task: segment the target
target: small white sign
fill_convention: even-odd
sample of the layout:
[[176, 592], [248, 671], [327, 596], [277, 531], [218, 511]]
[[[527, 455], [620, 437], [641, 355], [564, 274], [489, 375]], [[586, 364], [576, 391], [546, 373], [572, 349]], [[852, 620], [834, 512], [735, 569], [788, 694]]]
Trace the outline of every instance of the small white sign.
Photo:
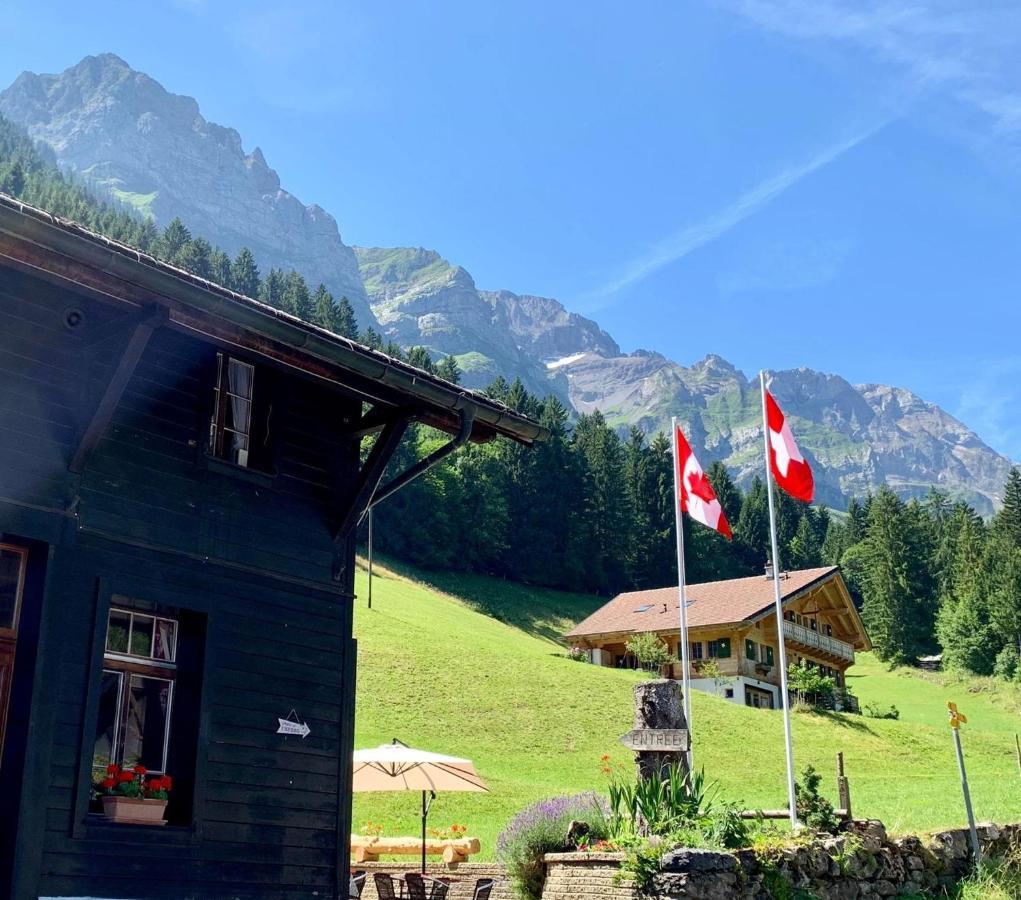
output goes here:
[[278, 726], [277, 733], [287, 735], [300, 735], [304, 740], [310, 733], [310, 729], [307, 723], [299, 721], [295, 710], [291, 710], [289, 716], [285, 718], [278, 718]]

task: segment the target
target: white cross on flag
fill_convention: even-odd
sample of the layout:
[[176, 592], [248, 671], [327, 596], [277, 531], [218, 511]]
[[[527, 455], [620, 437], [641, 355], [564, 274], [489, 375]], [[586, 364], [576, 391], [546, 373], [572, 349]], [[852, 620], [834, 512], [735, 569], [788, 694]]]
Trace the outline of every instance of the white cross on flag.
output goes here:
[[783, 413], [768, 390], [765, 394], [771, 469], [778, 485], [789, 494], [808, 503], [812, 501], [814, 493], [814, 481], [811, 469], [799, 449]]
[[680, 428], [675, 428], [677, 479], [680, 494], [679, 499], [681, 510], [688, 513], [692, 519], [718, 532], [728, 539], [732, 539], [732, 532], [721, 505], [710, 483], [693, 453]]

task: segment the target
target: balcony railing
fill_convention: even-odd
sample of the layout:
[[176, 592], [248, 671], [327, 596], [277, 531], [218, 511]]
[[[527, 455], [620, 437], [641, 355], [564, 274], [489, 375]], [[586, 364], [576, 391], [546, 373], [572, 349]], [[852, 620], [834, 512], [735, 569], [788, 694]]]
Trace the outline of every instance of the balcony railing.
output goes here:
[[802, 644], [804, 646], [814, 648], [850, 661], [854, 661], [854, 648], [849, 644], [792, 622], [784, 620], [784, 633], [787, 640]]

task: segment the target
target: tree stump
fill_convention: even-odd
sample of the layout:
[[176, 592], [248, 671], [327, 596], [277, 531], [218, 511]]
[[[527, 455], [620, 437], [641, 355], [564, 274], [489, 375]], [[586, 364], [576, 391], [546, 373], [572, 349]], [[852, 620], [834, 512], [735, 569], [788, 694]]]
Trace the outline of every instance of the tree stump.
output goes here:
[[[634, 689], [635, 712], [634, 729], [688, 729], [683, 707], [683, 696], [680, 682], [668, 678], [638, 683]], [[634, 755], [639, 779], [646, 780], [655, 772], [665, 778], [667, 766], [678, 763], [684, 775], [688, 774], [687, 752], [679, 751], [652, 751], [640, 750]]]

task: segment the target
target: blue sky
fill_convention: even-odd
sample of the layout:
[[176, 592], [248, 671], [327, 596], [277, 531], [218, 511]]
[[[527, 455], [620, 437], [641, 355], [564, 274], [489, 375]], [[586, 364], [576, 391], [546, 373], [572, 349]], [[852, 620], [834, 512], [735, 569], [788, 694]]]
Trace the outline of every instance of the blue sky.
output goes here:
[[334, 213], [347, 243], [378, 246], [425, 245], [470, 270], [479, 286], [555, 296], [572, 309], [594, 317], [626, 348], [654, 348], [686, 364], [715, 351], [745, 370], [809, 366], [849, 378], [905, 386], [956, 414], [996, 449], [1021, 460], [1021, 302], [1021, 7], [1010, 3], [940, 3], [929, 0], [721, 0], [717, 2], [364, 2], [230, 2], [118, 3], [33, 3], [4, 0], [0, 84], [26, 70], [58, 72], [88, 53], [114, 51], [176, 92], [197, 97], [205, 117], [240, 130], [247, 150], [259, 145], [289, 191]]

